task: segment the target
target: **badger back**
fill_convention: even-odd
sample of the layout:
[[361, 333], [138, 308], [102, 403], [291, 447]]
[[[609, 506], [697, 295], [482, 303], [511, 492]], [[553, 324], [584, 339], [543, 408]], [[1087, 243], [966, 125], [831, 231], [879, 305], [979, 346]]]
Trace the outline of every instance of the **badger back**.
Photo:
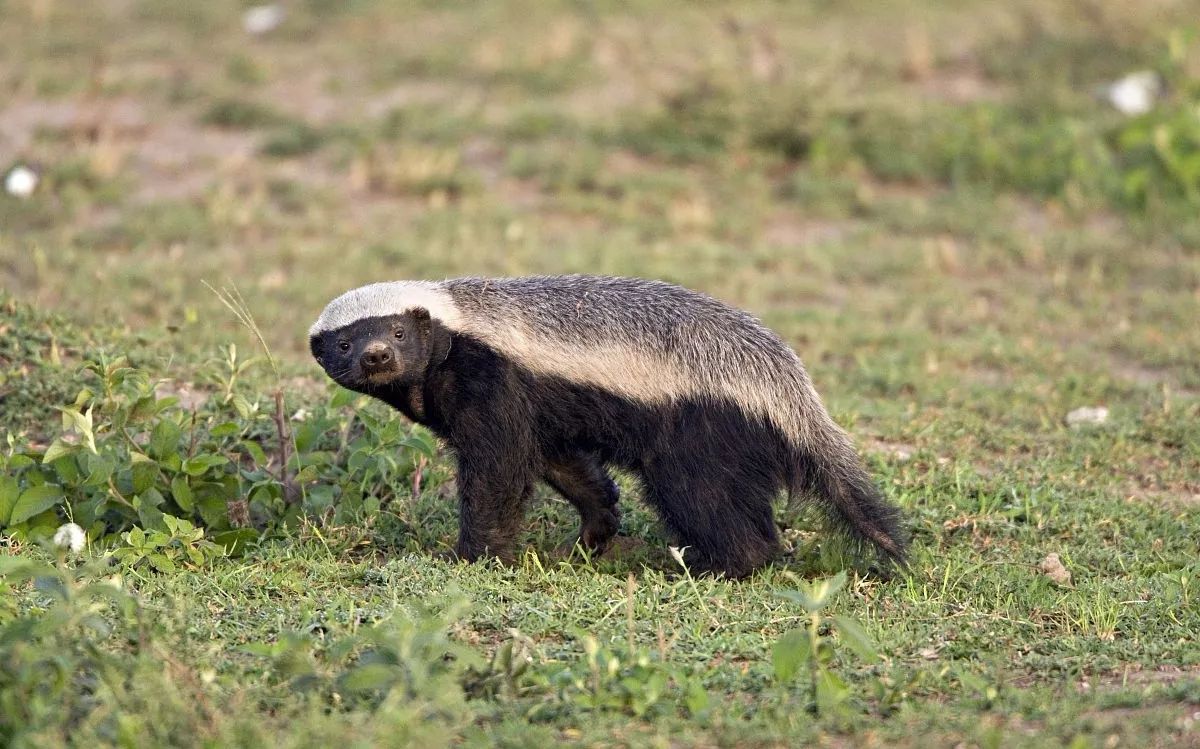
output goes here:
[[772, 424], [793, 443], [807, 446], [830, 422], [798, 357], [782, 340], [752, 316], [701, 293], [660, 281], [594, 276], [551, 276], [502, 279], [465, 278], [439, 282], [393, 282], [360, 287], [331, 302], [310, 332], [314, 334], [346, 325], [364, 317], [394, 314], [422, 306], [450, 330], [476, 338], [533, 373], [598, 388], [648, 405], [664, 405], [687, 398], [731, 402], [747, 413]]

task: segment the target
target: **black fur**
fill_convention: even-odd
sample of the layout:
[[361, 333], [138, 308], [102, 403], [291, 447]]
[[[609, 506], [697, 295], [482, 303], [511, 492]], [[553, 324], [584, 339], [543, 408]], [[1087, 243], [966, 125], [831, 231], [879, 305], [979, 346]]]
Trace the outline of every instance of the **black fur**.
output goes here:
[[[572, 503], [582, 516], [581, 544], [598, 552], [607, 547], [619, 528], [618, 493], [604, 466], [613, 465], [631, 470], [642, 478], [646, 497], [683, 547], [690, 568], [741, 578], [771, 559], [780, 547], [771, 505], [780, 490], [798, 488], [822, 495], [850, 529], [858, 531], [865, 524], [893, 544], [880, 546], [899, 560], [904, 546], [894, 509], [885, 503], [858, 466], [829, 466], [803, 458], [774, 427], [729, 403], [684, 398], [668, 406], [652, 407], [594, 388], [532, 374], [477, 340], [449, 332], [422, 309], [395, 316], [370, 318], [311, 337], [311, 351], [334, 380], [347, 387], [383, 400], [445, 439], [458, 455], [460, 506], [459, 556], [470, 561], [488, 555], [511, 558], [525, 505], [536, 481], [543, 480]], [[367, 346], [384, 340], [395, 351], [395, 369], [371, 382], [360, 361]]]

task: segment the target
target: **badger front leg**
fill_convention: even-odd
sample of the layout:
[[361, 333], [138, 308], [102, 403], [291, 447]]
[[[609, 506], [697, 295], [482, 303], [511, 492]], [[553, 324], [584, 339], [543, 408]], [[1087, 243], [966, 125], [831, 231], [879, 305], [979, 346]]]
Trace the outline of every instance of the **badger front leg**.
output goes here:
[[455, 551], [459, 558], [471, 561], [491, 555], [511, 562], [517, 535], [521, 529], [524, 508], [538, 473], [536, 452], [527, 421], [510, 413], [503, 414], [472, 409], [473, 413], [462, 414], [454, 441], [458, 456], [458, 480], [460, 508], [459, 536]]

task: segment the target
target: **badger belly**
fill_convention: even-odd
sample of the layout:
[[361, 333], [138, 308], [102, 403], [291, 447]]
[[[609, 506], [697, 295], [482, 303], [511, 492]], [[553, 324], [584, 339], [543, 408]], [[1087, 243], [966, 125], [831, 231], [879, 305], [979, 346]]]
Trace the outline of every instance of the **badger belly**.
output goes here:
[[741, 475], [758, 483], [765, 481], [782, 486], [787, 478], [789, 446], [776, 429], [762, 419], [747, 414], [733, 402], [715, 399], [681, 398], [665, 404], [646, 404], [591, 386], [585, 386], [540, 376], [530, 381], [538, 445], [549, 458], [563, 452], [584, 451], [596, 453], [606, 462], [637, 471], [667, 461], [707, 473], [716, 472], [732, 478]]

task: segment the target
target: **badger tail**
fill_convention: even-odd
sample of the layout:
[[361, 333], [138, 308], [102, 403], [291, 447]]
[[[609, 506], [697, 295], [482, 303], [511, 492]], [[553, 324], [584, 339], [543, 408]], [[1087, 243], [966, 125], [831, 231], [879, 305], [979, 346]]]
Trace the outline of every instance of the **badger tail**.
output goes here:
[[901, 525], [900, 511], [885, 499], [866, 471], [847, 436], [830, 420], [811, 446], [800, 451], [793, 493], [801, 493], [819, 500], [832, 518], [850, 537], [871, 544], [886, 562], [902, 566], [905, 562], [909, 538]]

